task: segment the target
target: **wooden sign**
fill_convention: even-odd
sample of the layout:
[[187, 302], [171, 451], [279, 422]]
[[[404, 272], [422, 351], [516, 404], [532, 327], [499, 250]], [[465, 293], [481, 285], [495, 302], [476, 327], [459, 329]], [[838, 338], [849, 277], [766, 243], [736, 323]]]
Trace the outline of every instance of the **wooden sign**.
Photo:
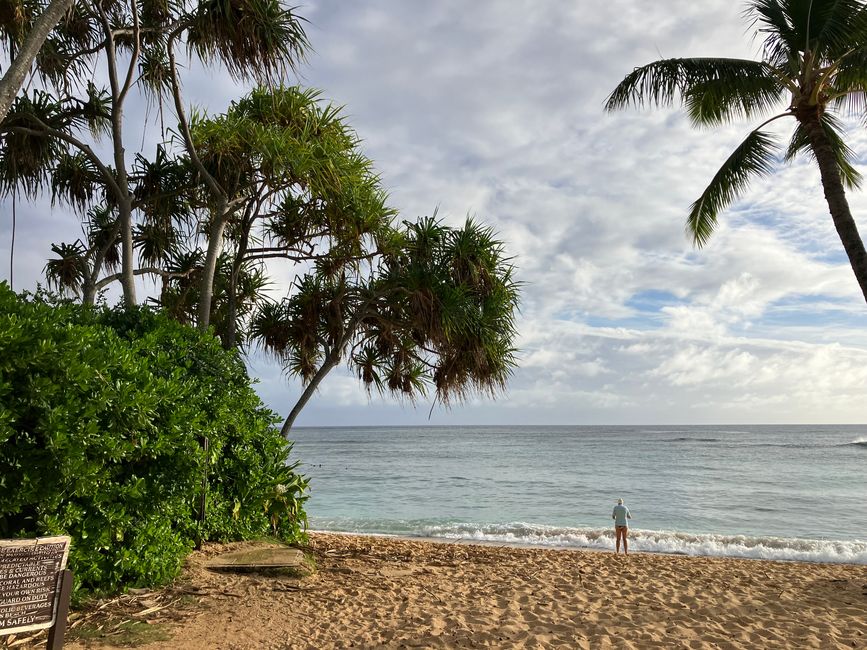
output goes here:
[[[0, 635], [4, 635], [54, 627], [57, 618], [59, 604], [65, 623], [67, 603], [61, 603], [60, 593], [68, 557], [70, 540], [69, 536], [58, 536], [33, 539], [13, 540], [0, 540]], [[69, 587], [64, 590], [68, 599]]]

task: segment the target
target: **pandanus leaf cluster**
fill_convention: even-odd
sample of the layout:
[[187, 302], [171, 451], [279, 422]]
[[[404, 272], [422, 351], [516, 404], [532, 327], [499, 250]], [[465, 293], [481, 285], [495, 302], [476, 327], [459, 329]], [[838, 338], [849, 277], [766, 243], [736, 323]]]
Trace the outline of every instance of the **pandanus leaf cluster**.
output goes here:
[[284, 425], [284, 435], [307, 399], [330, 369], [344, 362], [369, 390], [413, 400], [432, 391], [435, 399], [447, 404], [467, 398], [473, 392], [495, 395], [502, 391], [516, 363], [515, 322], [519, 292], [512, 265], [492, 230], [469, 219], [457, 229], [433, 217], [393, 228], [368, 268], [346, 268], [338, 275], [319, 269], [298, 279], [286, 300], [264, 304], [253, 318], [253, 334], [263, 347], [281, 360], [287, 373], [301, 378], [306, 390]]
[[[185, 51], [193, 59], [228, 70], [237, 80], [277, 84], [303, 60], [308, 45], [303, 19], [281, 0], [134, 0], [130, 2], [111, 0], [94, 3], [78, 1], [53, 25], [35, 59], [28, 90], [18, 96], [0, 123], [0, 194], [33, 198], [50, 191], [54, 201], [67, 203], [83, 216], [90, 207], [110, 210], [117, 220], [121, 271], [108, 277], [101, 251], [89, 249], [87, 239], [80, 240], [90, 254], [80, 283], [65, 286], [92, 303], [104, 280], [121, 282], [127, 305], [135, 304], [135, 275], [164, 276], [158, 263], [165, 259], [165, 245], [176, 238], [174, 232], [203, 216], [190, 214], [188, 193], [201, 180], [188, 173], [196, 157], [184, 161], [183, 143], [168, 156], [162, 144], [149, 160], [142, 151], [130, 163], [125, 154], [128, 149], [125, 104], [134, 93], [157, 104], [162, 118], [167, 98], [177, 99], [176, 106], [182, 108], [180, 71], [175, 54]], [[0, 46], [14, 60], [49, 4], [44, 0], [13, 0], [0, 4]], [[176, 133], [188, 132], [185, 112], [178, 108]], [[95, 86], [93, 79], [108, 79], [104, 87]]]

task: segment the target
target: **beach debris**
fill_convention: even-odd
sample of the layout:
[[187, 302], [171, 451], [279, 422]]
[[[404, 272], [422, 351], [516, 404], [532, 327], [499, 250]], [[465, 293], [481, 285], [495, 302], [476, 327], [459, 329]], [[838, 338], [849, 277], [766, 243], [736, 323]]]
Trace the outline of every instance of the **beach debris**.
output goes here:
[[294, 568], [303, 566], [304, 554], [300, 549], [285, 547], [268, 547], [249, 549], [225, 553], [219, 555], [204, 564], [205, 568], [218, 571], [268, 569], [279, 568]]

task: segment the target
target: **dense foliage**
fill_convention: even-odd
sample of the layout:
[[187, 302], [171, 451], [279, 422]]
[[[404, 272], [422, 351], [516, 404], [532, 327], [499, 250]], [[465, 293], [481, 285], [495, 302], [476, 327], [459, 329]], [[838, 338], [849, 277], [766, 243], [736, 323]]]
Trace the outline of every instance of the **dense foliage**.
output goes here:
[[[515, 327], [519, 285], [504, 247], [490, 229], [471, 220], [457, 228], [433, 218], [399, 222], [373, 164], [338, 106], [322, 101], [317, 90], [291, 85], [286, 75], [304, 60], [308, 45], [304, 21], [285, 0], [76, 2], [51, 31], [34, 64], [34, 77], [0, 122], [0, 197], [33, 202], [51, 196], [52, 204], [70, 209], [84, 222], [82, 239], [54, 244], [44, 272], [49, 285], [92, 306], [103, 289], [119, 281], [127, 307], [137, 305], [137, 276], [157, 282], [160, 289], [148, 298], [176, 320], [216, 334], [226, 349], [262, 347], [275, 355], [288, 376], [301, 379], [302, 391], [282, 426], [283, 436], [331, 369], [345, 364], [366, 386], [410, 401], [433, 392], [435, 403], [449, 404], [477, 393], [499, 395], [516, 364]], [[221, 113], [184, 102], [182, 78], [195, 62], [214, 66], [255, 87]], [[16, 14], [0, 18], [0, 51], [13, 55], [36, 30], [36, 17], [47, 12], [48, 0], [27, 0]], [[153, 102], [163, 136], [152, 151], [134, 111], [124, 110], [127, 100]], [[272, 300], [281, 287], [286, 288], [281, 300]]]
[[[5, 284], [0, 284], [0, 537], [70, 534], [73, 540], [70, 562], [80, 589], [109, 592], [125, 586], [156, 584], [172, 578], [196, 539], [237, 539], [273, 533], [289, 541], [303, 537], [306, 480], [286, 461], [291, 448], [273, 426], [276, 418], [260, 402], [236, 352], [223, 350], [218, 340], [144, 308], [103, 310], [17, 297]], [[199, 504], [207, 474], [205, 524], [198, 525]], [[206, 436], [210, 445], [206, 454], [201, 444]]]

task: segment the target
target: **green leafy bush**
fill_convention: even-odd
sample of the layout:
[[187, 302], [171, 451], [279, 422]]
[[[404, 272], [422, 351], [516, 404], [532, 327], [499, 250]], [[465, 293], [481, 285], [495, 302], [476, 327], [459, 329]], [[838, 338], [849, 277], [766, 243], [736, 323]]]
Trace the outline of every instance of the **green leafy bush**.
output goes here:
[[[73, 539], [70, 561], [79, 589], [108, 593], [126, 586], [155, 585], [173, 578], [197, 538], [226, 540], [273, 534], [292, 542], [303, 538], [306, 520], [303, 506], [307, 482], [287, 460], [291, 448], [275, 428], [276, 416], [264, 407], [251, 386], [242, 361], [235, 352], [222, 349], [217, 340], [145, 308], [98, 310], [19, 297], [0, 283], [0, 537], [69, 534]], [[199, 502], [204, 488], [207, 506], [204, 525], [198, 523]]]

